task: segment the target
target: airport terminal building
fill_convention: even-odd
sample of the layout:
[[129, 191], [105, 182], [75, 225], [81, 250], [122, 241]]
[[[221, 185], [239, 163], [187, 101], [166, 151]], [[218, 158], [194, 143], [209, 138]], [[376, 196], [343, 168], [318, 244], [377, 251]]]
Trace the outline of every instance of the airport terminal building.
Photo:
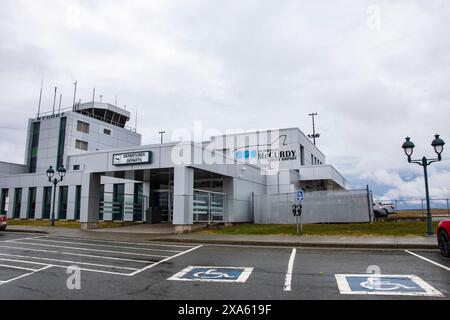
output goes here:
[[82, 227], [88, 229], [97, 227], [99, 221], [145, 221], [149, 223], [169, 223], [175, 225], [178, 231], [189, 231], [194, 223], [228, 223], [251, 222], [257, 220], [255, 208], [255, 197], [292, 193], [301, 188], [306, 191], [341, 191], [349, 188], [347, 181], [333, 166], [326, 163], [326, 157], [306, 136], [300, 129], [293, 128], [216, 136], [205, 142], [183, 141], [142, 146], [142, 137], [133, 129], [126, 126], [131, 117], [128, 111], [107, 103], [89, 102], [60, 112], [41, 114], [29, 120], [24, 164], [0, 162], [0, 211], [15, 219], [50, 219], [53, 200], [53, 187], [47, 176], [47, 169], [51, 166], [56, 169], [64, 166], [67, 172], [62, 182], [57, 185], [55, 201], [56, 219], [80, 221]]

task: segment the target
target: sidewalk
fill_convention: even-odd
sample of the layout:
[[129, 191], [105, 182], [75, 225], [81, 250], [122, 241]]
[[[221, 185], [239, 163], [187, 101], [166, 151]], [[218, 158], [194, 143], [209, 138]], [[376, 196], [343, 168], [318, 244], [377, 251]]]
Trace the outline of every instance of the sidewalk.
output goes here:
[[183, 235], [165, 234], [140, 233], [138, 229], [127, 230], [113, 229], [105, 229], [90, 231], [76, 229], [43, 227], [15, 226], [8, 226], [8, 232], [22, 232], [40, 234], [46, 234], [58, 236], [96, 239], [126, 241], [142, 241], [179, 242], [187, 243], [231, 245], [268, 246], [316, 248], [369, 249], [437, 249], [437, 241], [435, 237], [370, 237], [366, 236], [360, 237], [336, 236], [299, 236], [259, 235], [225, 235], [213, 234], [209, 232], [197, 232]]

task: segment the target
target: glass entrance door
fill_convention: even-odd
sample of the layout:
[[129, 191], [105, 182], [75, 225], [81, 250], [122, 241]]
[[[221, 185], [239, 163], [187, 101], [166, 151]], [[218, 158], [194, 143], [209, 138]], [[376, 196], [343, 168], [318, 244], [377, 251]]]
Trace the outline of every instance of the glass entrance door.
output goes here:
[[161, 217], [161, 221], [163, 222], [167, 222], [171, 223], [173, 220], [173, 192], [168, 190], [155, 190], [155, 195], [156, 205], [159, 209]]

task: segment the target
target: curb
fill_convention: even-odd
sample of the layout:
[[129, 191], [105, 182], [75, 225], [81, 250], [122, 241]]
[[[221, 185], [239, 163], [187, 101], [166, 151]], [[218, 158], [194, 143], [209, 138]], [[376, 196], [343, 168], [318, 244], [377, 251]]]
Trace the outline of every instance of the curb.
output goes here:
[[230, 245], [244, 246], [242, 245], [254, 246], [288, 247], [307, 248], [322, 248], [345, 249], [396, 249], [394, 250], [419, 249], [438, 249], [437, 244], [401, 244], [395, 243], [391, 244], [377, 243], [312, 243], [290, 242], [277, 242], [248, 240], [250, 241], [242, 240], [217, 240], [195, 239], [190, 239], [158, 238], [151, 241], [159, 241], [177, 243], [188, 243], [207, 244]]
[[7, 229], [3, 231], [9, 233], [21, 233], [38, 234], [49, 234], [49, 233], [45, 231], [36, 230], [32, 230], [14, 229]]

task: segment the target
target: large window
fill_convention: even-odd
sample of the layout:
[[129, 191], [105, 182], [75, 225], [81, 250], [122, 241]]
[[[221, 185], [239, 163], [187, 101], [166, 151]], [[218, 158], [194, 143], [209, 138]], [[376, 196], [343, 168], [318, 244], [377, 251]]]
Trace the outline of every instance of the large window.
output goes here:
[[88, 142], [87, 142], [80, 140], [77, 139], [75, 144], [75, 148], [80, 150], [87, 151], [88, 151]]
[[78, 120], [77, 123], [77, 131], [82, 132], [88, 134], [89, 134], [89, 127], [90, 127], [89, 123], [88, 123], [81, 121]]
[[18, 219], [20, 218], [21, 204], [22, 192], [22, 188], [16, 188], [14, 194], [14, 201], [13, 214], [13, 218]]
[[305, 153], [304, 146], [300, 145], [300, 156], [301, 166], [304, 166], [305, 164]]
[[30, 219], [35, 219], [36, 198], [36, 188], [32, 187], [34, 188], [29, 188], [28, 199], [27, 218]]
[[42, 208], [42, 218], [45, 219], [50, 219], [51, 208], [52, 192], [52, 187], [44, 187], [43, 195]]
[[62, 186], [59, 188], [59, 192], [58, 211], [58, 219], [61, 220], [66, 220], [67, 218], [67, 214], [68, 194], [68, 187], [66, 186]]
[[56, 170], [57, 169], [63, 166], [64, 149], [66, 132], [66, 125], [67, 119], [68, 118], [64, 117], [60, 119], [60, 127], [58, 143], [57, 166]]
[[39, 144], [40, 126], [40, 122], [33, 122], [31, 126], [30, 137], [29, 136], [28, 157], [28, 163], [27, 161], [28, 168], [28, 172], [31, 173], [35, 173], [36, 171], [37, 164], [38, 148]]
[[3, 189], [1, 190], [0, 205], [0, 214], [2, 214], [6, 215], [7, 213], [7, 207], [9, 199], [8, 195], [9, 191], [9, 189]]
[[76, 186], [75, 204], [75, 220], [80, 220], [81, 204], [81, 186]]

